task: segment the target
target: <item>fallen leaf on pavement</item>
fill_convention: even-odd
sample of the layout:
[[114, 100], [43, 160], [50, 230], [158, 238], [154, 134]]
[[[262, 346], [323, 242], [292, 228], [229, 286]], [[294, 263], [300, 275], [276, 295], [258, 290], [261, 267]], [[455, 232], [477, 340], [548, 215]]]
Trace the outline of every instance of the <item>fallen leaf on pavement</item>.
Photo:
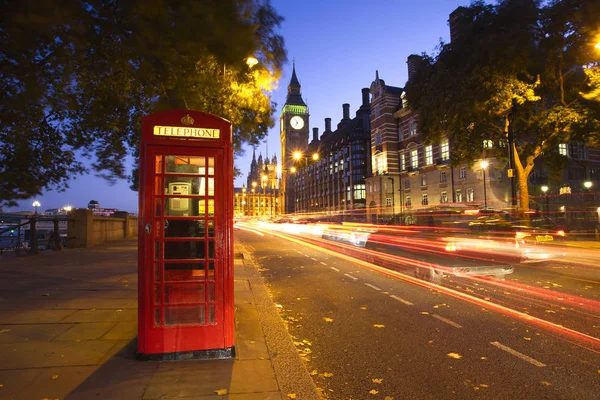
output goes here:
[[324, 322], [333, 322], [333, 319], [332, 318], [324, 317], [322, 318], [326, 321]]
[[52, 378], [54, 380], [58, 379], [59, 375], [53, 375]]
[[384, 400], [393, 400], [393, 397], [387, 396], [386, 396]]
[[546, 381], [541, 381], [540, 383], [547, 386], [551, 386], [551, 383]]
[[381, 379], [372, 379], [372, 382], [375, 383], [381, 384], [383, 380], [383, 378]]
[[553, 310], [547, 310], [544, 312], [549, 313], [557, 313]]
[[449, 357], [457, 359], [461, 359], [463, 357], [459, 354], [455, 353], [453, 353], [452, 352], [447, 354]]
[[373, 395], [379, 394], [378, 393], [378, 391], [374, 389], [372, 389], [369, 393]]
[[374, 324], [373, 326], [377, 328], [382, 328], [385, 326], [382, 324]]
[[368, 308], [365, 306], [359, 308], [362, 310], [366, 310]]
[[425, 312], [421, 312], [421, 314], [425, 315], [429, 315], [429, 312], [423, 311]]
[[318, 374], [317, 370], [314, 370], [310, 372], [310, 375], [313, 376]]
[[334, 375], [331, 373], [326, 372], [322, 374], [324, 375], [322, 376], [327, 377], [331, 377]]
[[525, 340], [529, 341], [532, 339], [529, 337], [524, 337]]
[[227, 394], [227, 389], [219, 389], [214, 391], [218, 396], [223, 396]]
[[490, 387], [486, 384], [480, 384], [481, 387], [485, 388]]
[[290, 393], [291, 394], [287, 394], [287, 397], [292, 399], [296, 399], [296, 394]]
[[284, 307], [280, 304], [276, 304], [276, 308], [282, 308]]
[[2, 329], [1, 331], [0, 329], [0, 333], [5, 333], [11, 331], [11, 329]]

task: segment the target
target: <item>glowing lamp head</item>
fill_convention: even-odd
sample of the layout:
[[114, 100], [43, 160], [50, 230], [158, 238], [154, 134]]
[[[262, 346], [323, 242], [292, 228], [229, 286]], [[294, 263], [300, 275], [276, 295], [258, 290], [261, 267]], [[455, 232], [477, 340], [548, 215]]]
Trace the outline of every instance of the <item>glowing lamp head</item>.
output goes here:
[[298, 151], [297, 151], [293, 153], [293, 158], [296, 160], [300, 160], [302, 157], [302, 153]]
[[541, 191], [544, 193], [546, 193], [548, 190], [549, 189], [548, 186], [545, 185], [541, 187]]
[[585, 183], [584, 181], [584, 186], [586, 189], [590, 189], [592, 186], [592, 182], [590, 181], [586, 181]]
[[481, 162], [480, 165], [482, 169], [486, 169], [489, 165], [489, 163], [488, 162], [484, 160], [484, 161]]
[[314, 161], [318, 161], [319, 159], [319, 155], [318, 153], [314, 153], [312, 156], [312, 158]]

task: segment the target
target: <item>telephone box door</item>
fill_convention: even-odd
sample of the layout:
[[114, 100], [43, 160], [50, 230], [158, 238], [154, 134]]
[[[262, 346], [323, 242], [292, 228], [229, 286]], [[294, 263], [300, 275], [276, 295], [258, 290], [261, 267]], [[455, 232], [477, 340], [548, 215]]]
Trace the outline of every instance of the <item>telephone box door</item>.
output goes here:
[[143, 282], [148, 304], [141, 312], [147, 313], [140, 321], [145, 321], [144, 353], [169, 353], [203, 349], [220, 349], [226, 347], [224, 340], [224, 262], [225, 258], [224, 215], [224, 176], [217, 171], [223, 171], [223, 149], [204, 149], [180, 147], [149, 146], [145, 156], [146, 173], [143, 178], [145, 207], [143, 211], [144, 235], [144, 258], [148, 267]]

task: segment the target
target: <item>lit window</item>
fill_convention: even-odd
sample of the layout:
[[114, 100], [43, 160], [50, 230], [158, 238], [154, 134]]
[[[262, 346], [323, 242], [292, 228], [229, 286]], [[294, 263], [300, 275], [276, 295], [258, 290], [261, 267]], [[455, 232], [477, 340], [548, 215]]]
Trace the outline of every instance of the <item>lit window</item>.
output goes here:
[[566, 143], [560, 143], [559, 146], [559, 154], [566, 156], [568, 156], [568, 148]]
[[474, 192], [472, 188], [467, 188], [466, 191], [466, 201], [469, 202], [473, 202], [474, 200]]
[[426, 186], [427, 184], [427, 175], [423, 174], [422, 176], [421, 174], [421, 186]]
[[448, 203], [448, 196], [446, 191], [442, 191], [440, 195], [440, 203]]
[[400, 163], [401, 171], [405, 171], [406, 169], [406, 157], [404, 151], [402, 154], [401, 152], [401, 156]]
[[357, 200], [361, 200], [366, 198], [365, 188], [365, 184], [361, 184], [357, 185], [354, 185], [354, 199]]
[[425, 147], [425, 161], [426, 165], [430, 165], [433, 164], [433, 154], [432, 147], [433, 146], [429, 145]]
[[417, 134], [417, 125], [416, 121], [412, 120], [411, 121], [409, 124], [409, 136], [416, 136]]
[[411, 151], [411, 167], [414, 169], [418, 169], [418, 152], [416, 149]]
[[392, 205], [392, 199], [390, 198], [386, 198], [386, 207], [391, 207]]
[[467, 174], [466, 167], [461, 167], [459, 171], [459, 178], [462, 179], [466, 179]]
[[446, 173], [445, 171], [441, 171], [440, 174], [440, 183], [444, 183], [447, 182], [447, 178]]
[[448, 139], [443, 139], [445, 140], [442, 140], [440, 148], [441, 158], [444, 162], [445, 161], [449, 159], [449, 146]]
[[462, 196], [462, 191], [461, 189], [457, 189], [455, 192], [456, 202], [461, 202], [463, 201]]
[[483, 148], [493, 148], [493, 141], [491, 140], [484, 140], [483, 143]]
[[423, 194], [422, 197], [422, 205], [428, 205], [428, 196], [427, 194]]

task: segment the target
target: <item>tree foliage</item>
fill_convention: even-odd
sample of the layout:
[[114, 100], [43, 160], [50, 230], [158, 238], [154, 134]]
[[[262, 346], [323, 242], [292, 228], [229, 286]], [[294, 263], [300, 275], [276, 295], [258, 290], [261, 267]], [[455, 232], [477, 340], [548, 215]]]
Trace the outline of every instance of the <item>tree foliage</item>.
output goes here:
[[[283, 39], [276, 31], [282, 20], [267, 0], [200, 1], [188, 0], [169, 1], [115, 0], [16, 1], [2, 0], [0, 6], [0, 157], [0, 203], [14, 204], [15, 200], [29, 198], [49, 189], [64, 190], [73, 176], [93, 171], [111, 181], [126, 177], [126, 157], [137, 155], [142, 116], [160, 110], [176, 108], [198, 109], [221, 116], [233, 122], [235, 151], [240, 152], [242, 143], [258, 144], [274, 123], [272, 116], [274, 107], [268, 94], [278, 80], [282, 65], [286, 60]], [[251, 69], [244, 61], [252, 55], [260, 62]]]
[[[481, 157], [484, 139], [506, 144], [510, 130], [514, 140], [514, 166], [516, 170], [521, 208], [527, 210], [529, 205], [527, 178], [533, 167], [535, 159], [543, 153], [558, 149], [558, 144], [573, 141], [597, 141], [600, 130], [598, 103], [586, 97], [593, 96], [593, 82], [589, 76], [597, 65], [598, 55], [593, 53], [593, 37], [600, 15], [599, 5], [583, 0], [556, 0], [544, 6], [533, 0], [502, 0], [496, 6], [477, 1], [462, 10], [457, 38], [451, 43], [441, 43], [437, 55], [424, 55], [415, 77], [407, 83], [407, 98], [412, 107], [418, 111], [421, 134], [428, 143], [438, 141], [445, 136], [451, 140], [453, 162], [472, 162]], [[506, 157], [508, 151], [496, 155]]]

